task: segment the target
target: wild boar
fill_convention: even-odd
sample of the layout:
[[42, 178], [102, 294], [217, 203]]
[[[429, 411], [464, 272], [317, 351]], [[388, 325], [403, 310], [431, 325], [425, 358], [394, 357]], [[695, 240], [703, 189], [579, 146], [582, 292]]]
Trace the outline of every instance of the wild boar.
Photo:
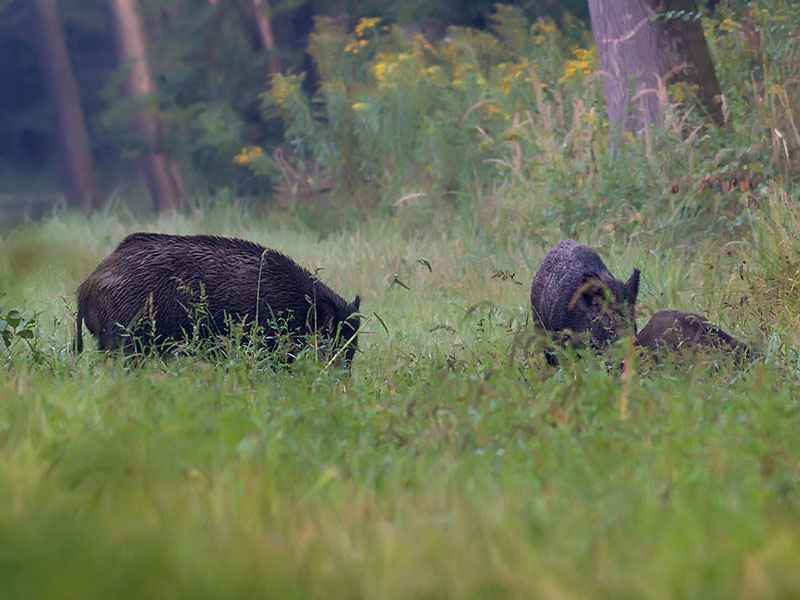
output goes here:
[[126, 237], [77, 289], [76, 351], [83, 351], [82, 322], [97, 339], [99, 349], [109, 351], [120, 349], [127, 353], [142, 349], [167, 349], [171, 343], [188, 339], [193, 332], [203, 337], [229, 334], [229, 323], [243, 323], [247, 330], [256, 322], [261, 329], [266, 347], [273, 351], [284, 333], [295, 343], [308, 334], [317, 333], [329, 355], [337, 354], [348, 367], [356, 350], [360, 299], [358, 295], [349, 303], [284, 254], [245, 240], [205, 235], [182, 236], [152, 233], [135, 233]]
[[648, 323], [637, 335], [636, 345], [652, 352], [657, 359], [665, 353], [676, 352], [686, 349], [693, 352], [702, 347], [721, 349], [739, 358], [748, 359], [754, 358], [757, 354], [755, 350], [737, 340], [724, 331], [713, 325], [700, 315], [672, 310], [664, 310], [654, 314]]
[[597, 252], [572, 240], [561, 240], [547, 255], [533, 278], [530, 297], [537, 325], [550, 332], [569, 331], [573, 333], [588, 332], [590, 345], [596, 350], [600, 351], [627, 333], [635, 335], [635, 305], [638, 294], [640, 271], [636, 268], [627, 282], [615, 279], [608, 270]]

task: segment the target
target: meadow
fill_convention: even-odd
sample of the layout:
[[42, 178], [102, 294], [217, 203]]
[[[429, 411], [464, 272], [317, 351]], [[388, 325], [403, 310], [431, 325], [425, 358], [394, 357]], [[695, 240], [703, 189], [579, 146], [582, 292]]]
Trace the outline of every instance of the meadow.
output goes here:
[[[296, 80], [275, 78], [268, 102], [298, 117], [289, 127], [297, 151], [319, 161], [272, 164], [262, 152], [247, 148], [233, 160], [256, 173], [280, 167], [286, 184], [274, 206], [224, 193], [193, 198], [178, 215], [134, 216], [121, 197], [90, 217], [64, 212], [0, 233], [0, 544], [0, 595], [4, 598], [186, 597], [191, 598], [794, 598], [800, 595], [800, 308], [800, 207], [791, 102], [795, 49], [777, 29], [761, 56], [763, 80], [736, 80], [733, 67], [747, 50], [733, 28], [708, 33], [734, 118], [726, 130], [707, 128], [673, 96], [661, 135], [625, 141], [619, 157], [610, 152], [600, 90], [588, 57], [567, 44], [553, 27], [537, 24], [528, 45], [533, 57], [564, 50], [549, 63], [491, 66], [436, 47], [373, 55], [344, 102], [333, 102], [343, 89], [325, 84], [319, 104], [333, 116], [348, 115], [348, 128], [311, 113]], [[312, 270], [346, 299], [360, 293], [366, 323], [350, 375], [304, 355], [289, 369], [278, 368], [232, 345], [224, 352], [126, 361], [89, 350], [77, 357], [72, 354], [76, 287], [127, 233], [140, 230], [237, 236], [281, 250]], [[532, 276], [548, 250], [566, 236], [594, 246], [617, 277], [642, 269], [637, 324], [665, 307], [698, 312], [763, 353], [744, 364], [718, 353], [675, 356], [657, 366], [624, 339], [603, 358], [559, 350], [559, 367], [546, 365], [527, 297]], [[315, 42], [342, 46], [324, 56], [361, 60], [374, 22], [350, 33], [321, 29]], [[386, 69], [398, 77], [442, 77], [434, 97], [408, 112], [418, 88], [386, 90]], [[495, 52], [510, 38], [494, 43], [484, 35], [460, 41]], [[333, 177], [330, 193], [291, 184], [296, 183]], [[494, 103], [464, 97], [484, 84]], [[625, 372], [607, 365], [624, 358]]]
[[[614, 274], [643, 268], [640, 327], [648, 311], [668, 307], [698, 310], [765, 352], [765, 359], [741, 366], [717, 354], [658, 366], [629, 354], [630, 376], [626, 379], [597, 359], [564, 351], [559, 368], [548, 367], [536, 346], [527, 295], [533, 270], [557, 235], [539, 243], [501, 238], [466, 224], [418, 237], [403, 236], [386, 224], [370, 223], [323, 238], [275, 218], [249, 219], [241, 208], [206, 208], [200, 216], [167, 217], [143, 222], [109, 213], [91, 218], [63, 215], [3, 235], [0, 272], [5, 306], [36, 317], [36, 337], [18, 340], [0, 370], [0, 585], [5, 597], [355, 597], [792, 597], [799, 591], [800, 521], [796, 299], [766, 320], [764, 307], [774, 309], [780, 293], [767, 287], [776, 268], [766, 257], [741, 271], [742, 257], [767, 251], [748, 242], [698, 240], [691, 249], [594, 239]], [[286, 251], [307, 266], [322, 267], [325, 280], [347, 297], [360, 292], [368, 321], [350, 377], [307, 357], [288, 371], [258, 365], [242, 351], [215, 362], [188, 356], [130, 364], [92, 352], [71, 356], [75, 287], [125, 233], [137, 229], [219, 233], [254, 239]], [[760, 289], [765, 301], [746, 300]]]

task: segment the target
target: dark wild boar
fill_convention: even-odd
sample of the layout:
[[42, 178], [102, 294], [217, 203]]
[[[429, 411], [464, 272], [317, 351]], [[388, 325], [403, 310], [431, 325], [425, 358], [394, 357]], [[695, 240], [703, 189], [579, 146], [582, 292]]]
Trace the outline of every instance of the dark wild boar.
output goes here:
[[656, 359], [666, 353], [677, 352], [685, 349], [693, 352], [700, 348], [713, 348], [725, 351], [740, 359], [749, 360], [757, 355], [756, 351], [737, 340], [724, 331], [713, 325], [700, 315], [672, 310], [664, 310], [654, 314], [648, 323], [637, 335], [637, 345], [652, 352]]
[[627, 282], [615, 279], [608, 270], [600, 257], [593, 249], [572, 240], [562, 240], [548, 253], [533, 279], [530, 296], [536, 322], [542, 328], [551, 332], [570, 331], [574, 333], [588, 332], [590, 344], [594, 349], [599, 351], [619, 339], [620, 335], [636, 335], [634, 314], [639, 285], [640, 270], [635, 269]]
[[339, 359], [349, 367], [357, 346], [359, 296], [350, 304], [285, 255], [249, 241], [204, 235], [184, 236], [137, 232], [126, 237], [77, 289], [76, 350], [82, 352], [82, 321], [97, 340], [99, 350], [124, 350], [127, 354], [143, 347], [165, 349], [173, 342], [188, 339], [194, 330], [202, 337], [227, 334], [230, 322], [252, 325], [257, 321], [263, 331], [266, 347], [274, 350], [283, 331], [294, 341], [315, 332], [324, 343], [327, 356], [332, 356], [347, 344]]

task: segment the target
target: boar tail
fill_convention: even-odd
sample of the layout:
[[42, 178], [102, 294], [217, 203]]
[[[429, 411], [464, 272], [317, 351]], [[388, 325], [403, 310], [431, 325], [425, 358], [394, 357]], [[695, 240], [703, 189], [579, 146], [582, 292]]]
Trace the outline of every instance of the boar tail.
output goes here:
[[84, 316], [83, 311], [83, 307], [79, 306], [76, 318], [76, 335], [73, 348], [75, 353], [78, 354], [82, 353], [83, 349], [82, 329]]

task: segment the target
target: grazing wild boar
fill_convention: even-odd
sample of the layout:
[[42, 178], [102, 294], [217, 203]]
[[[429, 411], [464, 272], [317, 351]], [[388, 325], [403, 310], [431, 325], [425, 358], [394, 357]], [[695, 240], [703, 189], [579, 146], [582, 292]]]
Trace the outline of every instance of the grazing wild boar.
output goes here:
[[227, 334], [230, 322], [251, 325], [256, 322], [262, 328], [266, 347], [273, 351], [282, 332], [294, 339], [316, 332], [330, 357], [347, 344], [340, 356], [342, 363], [349, 366], [357, 346], [359, 297], [349, 304], [309, 272], [281, 253], [244, 240], [204, 235], [184, 236], [149, 233], [136, 233], [127, 236], [77, 289], [76, 350], [82, 352], [82, 321], [97, 340], [99, 350], [123, 349], [127, 354], [143, 347], [164, 349], [170, 342], [188, 339], [194, 331], [202, 337]]
[[[626, 333], [636, 334], [634, 314], [639, 285], [640, 270], [635, 269], [627, 282], [615, 279], [608, 270], [600, 257], [593, 249], [572, 240], [562, 240], [548, 253], [533, 279], [530, 296], [536, 322], [541, 327], [550, 332], [570, 331], [574, 333], [588, 332], [590, 344], [595, 350], [600, 351]], [[552, 363], [552, 359], [548, 354], [548, 361]]]
[[654, 314], [648, 323], [637, 335], [637, 345], [652, 352], [657, 360], [661, 354], [687, 349], [693, 352], [702, 347], [720, 349], [732, 354], [740, 359], [750, 359], [756, 356], [757, 352], [734, 338], [724, 331], [713, 325], [700, 315], [672, 310], [664, 310]]

